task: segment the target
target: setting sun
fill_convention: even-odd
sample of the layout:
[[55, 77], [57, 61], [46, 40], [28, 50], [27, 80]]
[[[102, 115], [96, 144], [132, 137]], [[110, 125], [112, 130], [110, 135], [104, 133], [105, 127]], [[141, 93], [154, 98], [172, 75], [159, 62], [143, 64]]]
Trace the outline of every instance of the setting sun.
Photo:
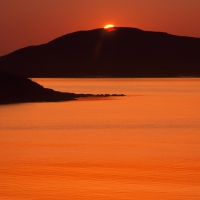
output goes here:
[[112, 24], [108, 24], [104, 26], [104, 29], [114, 28], [114, 25]]

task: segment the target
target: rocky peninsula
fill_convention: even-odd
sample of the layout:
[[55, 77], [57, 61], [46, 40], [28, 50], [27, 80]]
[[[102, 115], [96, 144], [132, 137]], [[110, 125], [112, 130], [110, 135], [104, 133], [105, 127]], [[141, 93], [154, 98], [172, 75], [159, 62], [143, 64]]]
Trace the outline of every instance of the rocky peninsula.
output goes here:
[[100, 94], [96, 95], [92, 94], [79, 94], [63, 92], [55, 91], [53, 89], [45, 88], [37, 83], [27, 78], [26, 78], [19, 76], [14, 75], [6, 72], [0, 71], [0, 104], [22, 103], [29, 102], [53, 102], [66, 101], [75, 100], [79, 98], [88, 97], [99, 97], [120, 96], [125, 96], [122, 94]]

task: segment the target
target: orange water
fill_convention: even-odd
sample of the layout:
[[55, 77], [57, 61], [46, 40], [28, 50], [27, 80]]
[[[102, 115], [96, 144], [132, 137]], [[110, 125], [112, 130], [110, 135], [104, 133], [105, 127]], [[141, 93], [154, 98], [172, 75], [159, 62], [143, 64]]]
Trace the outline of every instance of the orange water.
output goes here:
[[36, 200], [72, 199], [84, 200], [96, 199], [123, 200], [134, 199], [149, 200], [160, 199], [169, 200], [174, 199], [189, 200], [200, 199], [200, 85], [200, 79], [34, 79], [45, 87], [49, 87], [59, 90], [80, 93], [124, 93], [128, 96], [101, 100], [93, 99], [55, 103], [31, 103], [0, 106], [0, 199], [11, 200], [31, 199]]

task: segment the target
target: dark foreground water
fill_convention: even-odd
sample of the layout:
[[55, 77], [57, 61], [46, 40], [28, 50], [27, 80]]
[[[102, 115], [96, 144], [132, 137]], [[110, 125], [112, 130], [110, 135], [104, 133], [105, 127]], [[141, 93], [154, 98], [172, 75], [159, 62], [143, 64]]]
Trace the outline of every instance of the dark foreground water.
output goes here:
[[120, 97], [104, 99], [83, 99], [76, 101], [53, 103], [30, 103], [0, 106], [0, 199], [7, 200], [63, 200], [67, 199], [84, 200], [102, 199], [115, 200], [130, 200], [134, 199], [147, 200], [175, 200], [200, 200], [200, 83], [200, 79], [34, 79], [40, 84], [57, 90], [80, 93], [125, 93], [127, 97]]

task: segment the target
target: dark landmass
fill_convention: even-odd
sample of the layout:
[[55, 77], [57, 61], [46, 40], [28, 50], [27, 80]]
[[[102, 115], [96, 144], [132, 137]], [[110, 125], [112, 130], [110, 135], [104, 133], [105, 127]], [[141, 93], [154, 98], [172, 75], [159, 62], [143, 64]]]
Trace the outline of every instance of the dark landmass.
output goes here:
[[98, 29], [87, 31], [80, 31], [62, 36], [48, 43], [37, 46], [30, 46], [16, 51], [5, 56], [0, 57], [0, 69], [12, 73], [27, 77], [187, 77], [189, 76], [200, 77], [200, 38], [196, 38], [171, 35], [166, 33], [146, 31], [134, 28], [128, 28], [118, 27], [113, 31], [107, 31], [103, 29]]
[[89, 94], [80, 94], [61, 92], [55, 91], [51, 89], [45, 88], [42, 86], [34, 82], [29, 79], [14, 75], [0, 71], [0, 104], [22, 103], [25, 102], [53, 102], [62, 101], [75, 100], [82, 97], [100, 97], [119, 96], [123, 96], [125, 95], [111, 94], [113, 95], [107, 94], [101, 94], [97, 95]]

